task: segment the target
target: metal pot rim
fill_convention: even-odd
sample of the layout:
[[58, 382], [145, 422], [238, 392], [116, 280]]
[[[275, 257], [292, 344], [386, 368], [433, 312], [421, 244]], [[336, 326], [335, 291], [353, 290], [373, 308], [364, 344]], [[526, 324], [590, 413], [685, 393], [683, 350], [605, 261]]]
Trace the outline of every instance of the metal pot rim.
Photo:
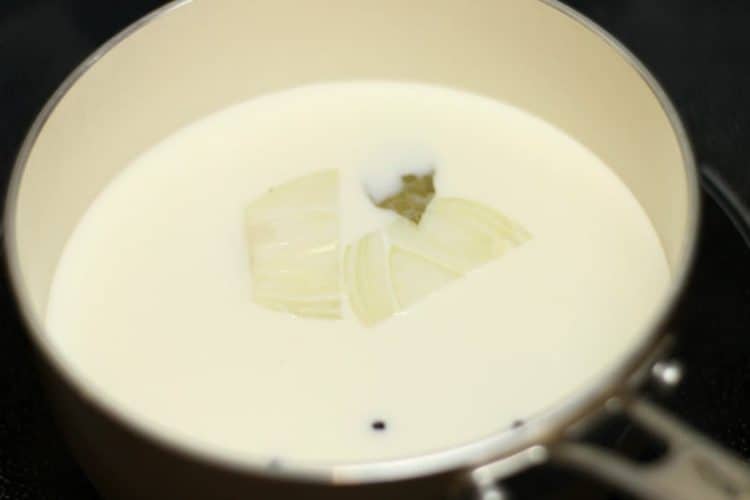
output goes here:
[[651, 361], [662, 339], [667, 333], [667, 323], [685, 286], [693, 262], [698, 233], [700, 204], [698, 176], [691, 144], [678, 114], [661, 86], [640, 61], [607, 31], [580, 13], [556, 0], [536, 0], [572, 19], [600, 37], [634, 68], [656, 97], [672, 127], [679, 144], [686, 175], [690, 210], [686, 237], [680, 262], [662, 311], [650, 326], [650, 333], [603, 377], [594, 380], [576, 394], [538, 414], [519, 428], [500, 432], [466, 445], [428, 454], [400, 459], [375, 462], [324, 466], [305, 463], [285, 462], [282, 468], [268, 469], [245, 460], [239, 460], [159, 434], [118, 409], [98, 399], [83, 382], [75, 378], [55, 353], [43, 332], [43, 327], [32, 312], [21, 274], [15, 238], [16, 206], [20, 183], [32, 149], [42, 129], [59, 102], [86, 72], [113, 48], [152, 21], [192, 2], [192, 0], [174, 0], [138, 20], [110, 39], [90, 55], [69, 75], [48, 100], [27, 133], [14, 163], [5, 201], [3, 221], [5, 258], [12, 289], [33, 344], [59, 376], [81, 397], [105, 415], [130, 431], [182, 456], [240, 473], [251, 473], [287, 479], [333, 484], [356, 484], [400, 480], [466, 468], [515, 454], [527, 449], [559, 439], [566, 428], [592, 414], [620, 391], [637, 372]]

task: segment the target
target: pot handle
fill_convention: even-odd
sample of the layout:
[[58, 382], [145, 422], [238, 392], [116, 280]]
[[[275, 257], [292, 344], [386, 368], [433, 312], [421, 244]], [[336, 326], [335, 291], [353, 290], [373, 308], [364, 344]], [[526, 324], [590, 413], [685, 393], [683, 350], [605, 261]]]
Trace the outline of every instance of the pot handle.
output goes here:
[[498, 481], [534, 465], [550, 462], [582, 471], [641, 499], [648, 500], [750, 500], [750, 464], [701, 435], [645, 399], [630, 400], [624, 410], [633, 421], [664, 441], [667, 447], [665, 454], [654, 462], [636, 463], [596, 445], [567, 440], [545, 446], [538, 445], [512, 456], [474, 469], [469, 475], [476, 500], [512, 500], [512, 496]]
[[[632, 420], [663, 440], [667, 447], [665, 455], [655, 462], [644, 464], [631, 462], [612, 453], [592, 445], [571, 441], [563, 441], [548, 448], [548, 459], [592, 474], [634, 495], [652, 500], [750, 500], [750, 464], [734, 454], [701, 435], [641, 396], [628, 402], [624, 410]], [[750, 214], [736, 194], [728, 185], [717, 170], [708, 165], [701, 165], [701, 186], [725, 212], [748, 244], [750, 244]], [[681, 372], [679, 365], [661, 362], [652, 367], [652, 373], [660, 384], [668, 388], [679, 383]]]
[[549, 460], [582, 470], [641, 498], [653, 500], [750, 500], [750, 465], [732, 453], [707, 439], [645, 399], [635, 399], [628, 404], [624, 411], [636, 422], [664, 441], [668, 448], [664, 456], [652, 463], [643, 464], [632, 462], [593, 445], [567, 441], [551, 446], [549, 450]]

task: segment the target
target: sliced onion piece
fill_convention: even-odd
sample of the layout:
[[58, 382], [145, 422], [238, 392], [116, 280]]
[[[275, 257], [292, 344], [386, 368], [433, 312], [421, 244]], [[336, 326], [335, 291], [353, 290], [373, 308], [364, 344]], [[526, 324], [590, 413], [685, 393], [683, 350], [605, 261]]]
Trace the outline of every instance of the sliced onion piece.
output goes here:
[[246, 227], [254, 300], [265, 307], [301, 316], [337, 318], [341, 316], [340, 303], [338, 235], [339, 231], [338, 212], [338, 173], [334, 170], [324, 170], [289, 182], [273, 189], [250, 204], [246, 210]]
[[326, 301], [321, 300], [303, 301], [296, 301], [285, 298], [279, 298], [260, 296], [256, 296], [255, 299], [258, 304], [270, 309], [295, 315], [296, 316], [325, 319], [337, 319], [341, 317], [341, 308], [340, 301], [338, 296]]
[[435, 198], [425, 213], [419, 226], [419, 230], [424, 232], [442, 251], [451, 252], [456, 258], [460, 255], [468, 264], [467, 271], [502, 255], [508, 249], [516, 246], [529, 239], [530, 235], [526, 230], [497, 211], [482, 204], [458, 198]]
[[369, 326], [390, 316], [397, 311], [391, 288], [389, 277], [386, 247], [382, 232], [371, 232], [348, 247], [345, 253], [344, 264], [344, 275], [350, 303], [352, 309], [362, 323]]
[[327, 210], [334, 210], [338, 208], [339, 189], [338, 172], [334, 169], [324, 169], [292, 180], [272, 188], [264, 195], [252, 202], [248, 208], [248, 215], [263, 216], [274, 214], [293, 212], [299, 209], [308, 210], [317, 208]]
[[530, 237], [523, 228], [498, 212], [484, 205], [457, 198], [436, 198], [429, 206], [418, 224], [402, 217], [395, 218], [384, 230], [368, 234], [347, 249], [345, 260], [345, 275], [352, 309], [364, 324], [372, 325], [397, 312], [405, 309], [464, 274], [502, 255], [507, 249], [518, 245]]
[[[475, 260], [466, 255], [458, 249], [453, 248], [442, 242], [439, 236], [434, 236], [429, 232], [424, 230], [422, 224], [418, 225], [409, 220], [400, 217], [393, 220], [387, 227], [385, 231], [389, 241], [393, 245], [411, 253], [421, 256], [457, 274], [461, 274], [476, 267]], [[439, 221], [432, 221], [433, 231], [438, 229]], [[449, 226], [444, 230], [452, 230]]]
[[493, 209], [481, 204], [457, 198], [435, 198], [428, 207], [418, 225], [402, 218], [394, 220], [386, 229], [386, 233], [391, 243], [411, 252], [424, 257], [436, 264], [460, 274], [466, 273], [487, 262], [500, 256], [508, 249], [516, 246], [527, 240], [531, 236], [522, 227]]
[[395, 295], [400, 309], [403, 309], [415, 303], [461, 275], [416, 254], [397, 247], [392, 247], [390, 258], [391, 279]]

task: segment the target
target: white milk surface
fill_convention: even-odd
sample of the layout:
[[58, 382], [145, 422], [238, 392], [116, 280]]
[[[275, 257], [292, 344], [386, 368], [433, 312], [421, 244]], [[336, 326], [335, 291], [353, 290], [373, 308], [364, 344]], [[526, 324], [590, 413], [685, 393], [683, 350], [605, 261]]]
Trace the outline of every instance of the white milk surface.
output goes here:
[[[260, 461], [362, 462], [411, 456], [472, 442], [550, 407], [602, 373], [637, 342], [669, 285], [669, 270], [654, 229], [632, 194], [597, 157], [558, 129], [531, 115], [503, 103], [452, 90], [415, 84], [354, 82], [313, 85], [254, 99], [211, 115], [175, 133], [135, 160], [95, 199], [70, 238], [53, 281], [47, 317], [49, 332], [73, 366], [110, 403], [164, 433], [219, 452]], [[367, 329], [346, 309], [342, 320], [301, 319], [261, 308], [253, 302], [243, 218], [246, 205], [271, 187], [319, 169], [340, 169], [342, 246], [396, 216], [372, 206], [362, 183], [388, 192], [390, 180], [373, 181], [373, 175], [434, 165], [437, 195], [457, 196], [488, 204], [523, 225], [533, 239], [424, 299], [406, 312]], [[376, 420], [385, 422], [385, 430], [372, 429]]]

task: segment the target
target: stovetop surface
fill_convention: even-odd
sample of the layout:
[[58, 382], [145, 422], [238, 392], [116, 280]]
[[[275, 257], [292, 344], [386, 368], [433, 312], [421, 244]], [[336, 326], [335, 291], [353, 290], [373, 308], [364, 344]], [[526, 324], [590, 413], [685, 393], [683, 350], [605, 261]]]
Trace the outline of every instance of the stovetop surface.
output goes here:
[[[686, 377], [676, 391], [668, 395], [653, 393], [651, 397], [705, 433], [750, 459], [750, 312], [750, 227], [741, 225], [741, 203], [750, 204], [750, 29], [750, 2], [743, 0], [567, 0], [568, 4], [580, 10], [612, 32], [642, 60], [662, 83], [685, 121], [702, 167], [734, 192], [734, 205], [714, 182], [704, 183], [704, 224], [696, 270], [689, 287], [682, 325], [673, 354], [686, 365]], [[154, 0], [1, 0], [0, 5], [0, 181], [5, 185], [13, 159], [24, 133], [48, 96], [74, 67], [97, 46], [123, 27], [163, 2]], [[4, 279], [0, 283], [0, 500], [92, 500], [98, 497], [65, 448], [51, 418], [32, 365], [31, 349], [23, 334]], [[518, 499], [535, 498], [610, 500], [625, 498], [590, 480], [548, 467], [522, 475], [510, 484]], [[633, 442], [626, 429], [618, 429], [606, 437], [614, 448]]]

